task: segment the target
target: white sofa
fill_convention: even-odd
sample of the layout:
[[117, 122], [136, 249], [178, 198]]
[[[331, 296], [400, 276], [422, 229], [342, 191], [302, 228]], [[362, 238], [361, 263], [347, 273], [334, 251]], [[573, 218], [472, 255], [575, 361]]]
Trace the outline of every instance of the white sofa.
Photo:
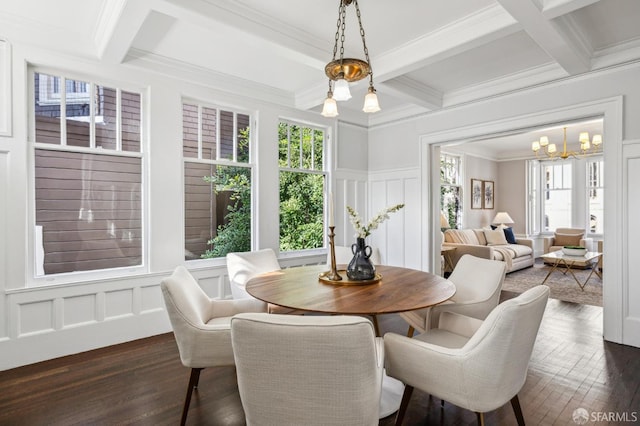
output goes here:
[[487, 242], [486, 235], [495, 236], [495, 230], [485, 229], [449, 229], [444, 232], [444, 238], [443, 247], [448, 246], [457, 248], [454, 251], [449, 253], [450, 258], [454, 267], [457, 263], [458, 259], [465, 254], [469, 254], [477, 257], [503, 261], [507, 262], [507, 272], [511, 272], [533, 266], [535, 261], [533, 247], [533, 243], [532, 239], [516, 238], [516, 244], [510, 244], [506, 242], [495, 243]]

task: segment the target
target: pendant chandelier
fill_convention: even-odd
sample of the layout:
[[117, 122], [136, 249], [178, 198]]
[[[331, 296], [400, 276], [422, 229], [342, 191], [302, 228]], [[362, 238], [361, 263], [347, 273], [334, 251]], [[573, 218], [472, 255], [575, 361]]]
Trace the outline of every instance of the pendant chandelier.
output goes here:
[[[367, 113], [373, 113], [380, 110], [375, 88], [373, 84], [373, 73], [365, 39], [365, 34], [362, 24], [360, 11], [357, 0], [340, 0], [340, 2], [332, 61], [325, 66], [325, 73], [329, 79], [329, 89], [323, 106], [322, 115], [326, 117], [336, 117], [338, 113], [336, 101], [343, 101], [351, 98], [349, 83], [369, 77], [369, 85], [368, 92], [365, 97], [363, 111]], [[365, 60], [344, 57], [344, 45], [346, 21], [346, 8], [354, 2], [364, 52]], [[338, 53], [338, 43], [340, 48]]]
[[556, 143], [550, 143], [547, 136], [543, 136], [537, 141], [532, 142], [532, 150], [539, 158], [539, 152], [542, 150], [547, 157], [553, 159], [559, 158], [564, 160], [570, 157], [577, 158], [587, 155], [597, 153], [602, 143], [602, 135], [596, 133], [590, 141], [588, 132], [580, 132], [579, 137], [580, 147], [580, 151], [567, 151], [566, 126], [563, 129], [563, 151], [558, 153]]

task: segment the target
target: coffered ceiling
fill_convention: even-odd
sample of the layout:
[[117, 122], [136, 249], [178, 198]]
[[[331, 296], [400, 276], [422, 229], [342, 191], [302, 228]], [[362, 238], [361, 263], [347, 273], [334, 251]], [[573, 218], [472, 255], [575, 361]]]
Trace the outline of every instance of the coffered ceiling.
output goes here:
[[[357, 117], [369, 126], [402, 117], [425, 113], [539, 84], [637, 60], [640, 56], [640, 0], [402, 0], [358, 0], [382, 111], [369, 116], [360, 111], [367, 86], [366, 80], [354, 83], [352, 100], [339, 104], [341, 117]], [[319, 111], [327, 90], [324, 64], [331, 61], [339, 0], [64, 0], [22, 0], [0, 2], [0, 38], [58, 49], [106, 63], [121, 63], [203, 83], [225, 90], [305, 110]], [[363, 57], [354, 8], [352, 4], [347, 9], [346, 57]]]

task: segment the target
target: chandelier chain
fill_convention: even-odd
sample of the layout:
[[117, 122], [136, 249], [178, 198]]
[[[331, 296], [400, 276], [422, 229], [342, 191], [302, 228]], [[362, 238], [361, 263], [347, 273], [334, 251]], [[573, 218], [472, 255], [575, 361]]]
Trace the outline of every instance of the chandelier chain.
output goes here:
[[340, 57], [341, 65], [344, 55], [344, 43], [345, 39], [346, 17], [346, 5], [342, 1], [341, 6], [342, 10], [341, 19], [342, 20], [341, 27], [340, 51]]
[[366, 61], [369, 65], [370, 69], [369, 73], [371, 78], [373, 73], [369, 56], [368, 50], [365, 39], [365, 32], [362, 24], [361, 15], [359, 7], [357, 0], [354, 0], [355, 7], [362, 41]]
[[339, 10], [337, 22], [337, 26], [333, 51], [333, 60], [337, 59], [336, 58], [337, 52], [337, 48], [340, 35], [340, 29], [342, 21], [342, 14], [343, 6], [341, 1], [339, 8]]

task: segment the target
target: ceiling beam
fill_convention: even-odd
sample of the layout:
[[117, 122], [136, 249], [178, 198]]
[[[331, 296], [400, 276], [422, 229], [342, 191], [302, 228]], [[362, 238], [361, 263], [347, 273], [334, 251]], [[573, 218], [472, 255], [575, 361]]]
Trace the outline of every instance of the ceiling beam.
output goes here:
[[145, 20], [151, 11], [149, 4], [146, 0], [118, 0], [104, 2], [104, 6], [100, 15], [94, 36], [95, 43], [98, 51], [98, 56], [102, 61], [112, 64], [117, 64], [122, 63], [133, 44], [135, 37], [142, 26]]
[[533, 0], [498, 0], [499, 4], [519, 22], [530, 37], [554, 60], [571, 76], [589, 71], [591, 67], [590, 55], [588, 44], [572, 24], [568, 16], [554, 20], [548, 20]]
[[231, 2], [227, 0], [154, 0], [152, 4], [154, 9], [160, 12], [206, 28], [211, 28], [218, 24], [222, 24], [237, 28], [244, 32], [260, 38], [264, 43], [268, 43], [275, 53], [286, 58], [290, 58], [314, 68], [324, 67], [326, 59], [325, 41], [314, 38], [305, 32], [271, 16], [266, 15], [244, 5], [240, 2]]
[[381, 90], [390, 95], [407, 101], [430, 110], [440, 109], [443, 105], [443, 93], [433, 88], [406, 76], [401, 76], [387, 80], [381, 83]]
[[550, 20], [570, 13], [581, 8], [591, 5], [600, 1], [601, 0], [545, 0], [542, 12], [546, 18]]

